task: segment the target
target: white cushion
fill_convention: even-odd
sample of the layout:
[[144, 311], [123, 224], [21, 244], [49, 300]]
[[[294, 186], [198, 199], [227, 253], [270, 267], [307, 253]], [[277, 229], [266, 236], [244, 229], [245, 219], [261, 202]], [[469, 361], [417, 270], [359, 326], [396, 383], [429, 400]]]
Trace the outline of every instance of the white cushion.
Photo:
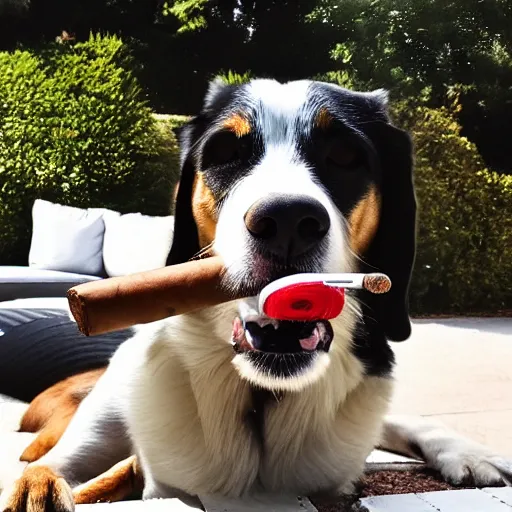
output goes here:
[[105, 208], [88, 208], [88, 212], [92, 212], [91, 213], [100, 215], [103, 219], [113, 217], [118, 217], [122, 214], [121, 213], [116, 211]]
[[102, 210], [88, 210], [61, 205], [38, 199], [34, 204], [32, 212], [33, 222], [32, 240], [29, 255], [29, 265], [38, 269], [53, 270], [90, 275], [103, 275], [103, 265], [102, 250], [105, 227]]
[[104, 221], [106, 226], [104, 239], [103, 252], [104, 268], [110, 277], [119, 276], [164, 267], [172, 244], [174, 225], [174, 216], [158, 217], [148, 216], [137, 213], [116, 216], [105, 216]]
[[31, 298], [24, 298], [2, 301], [0, 301], [0, 310], [5, 309], [25, 309], [36, 310], [41, 309], [62, 310], [67, 313], [69, 310], [69, 303], [67, 297], [35, 297]]

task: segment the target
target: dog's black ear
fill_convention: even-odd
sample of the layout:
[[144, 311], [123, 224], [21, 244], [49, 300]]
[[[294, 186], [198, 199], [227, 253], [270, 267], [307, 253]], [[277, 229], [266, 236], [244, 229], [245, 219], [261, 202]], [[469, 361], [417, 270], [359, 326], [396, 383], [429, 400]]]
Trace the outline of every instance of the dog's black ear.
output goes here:
[[180, 145], [180, 159], [181, 173], [175, 205], [175, 219], [173, 243], [167, 259], [167, 265], [182, 263], [187, 261], [195, 255], [201, 249], [199, 240], [197, 227], [193, 216], [192, 203], [192, 197], [195, 178], [198, 166], [196, 148], [198, 142], [205, 131], [209, 120], [215, 117], [215, 113], [221, 111], [231, 99], [233, 94], [237, 87], [226, 84], [221, 78], [216, 78], [210, 82], [203, 104], [201, 113], [176, 131]]
[[376, 235], [364, 257], [367, 266], [366, 271], [371, 272], [379, 271], [388, 275], [392, 282], [392, 288], [386, 295], [365, 295], [364, 301], [371, 309], [375, 318], [382, 327], [387, 337], [393, 341], [402, 341], [410, 337], [411, 327], [409, 315], [409, 288], [416, 250], [416, 200], [413, 179], [413, 150], [411, 138], [407, 133], [383, 121], [368, 124], [365, 128], [373, 143], [379, 156], [382, 171], [381, 198], [382, 202], [380, 223]]
[[194, 151], [194, 145], [198, 138], [202, 123], [199, 116], [194, 118], [180, 128], [178, 136], [180, 144], [180, 158], [181, 172], [175, 204], [175, 215], [173, 241], [172, 246], [167, 259], [167, 265], [171, 265], [186, 262], [196, 254], [200, 249], [197, 228], [193, 215], [192, 208], [192, 196], [196, 170], [196, 165]]

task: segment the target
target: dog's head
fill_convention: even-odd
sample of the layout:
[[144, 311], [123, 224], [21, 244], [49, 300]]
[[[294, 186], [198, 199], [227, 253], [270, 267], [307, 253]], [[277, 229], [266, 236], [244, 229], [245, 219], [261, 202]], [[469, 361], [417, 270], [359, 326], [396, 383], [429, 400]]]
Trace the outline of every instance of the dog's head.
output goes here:
[[[391, 340], [399, 341], [408, 338], [411, 328], [408, 313], [408, 290], [415, 252], [415, 220], [416, 206], [412, 177], [412, 150], [409, 136], [389, 123], [386, 92], [357, 93], [326, 83], [302, 81], [283, 84], [270, 80], [255, 80], [247, 84], [232, 87], [215, 80], [210, 86], [202, 112], [183, 127], [180, 134], [182, 174], [176, 201], [175, 240], [169, 256], [168, 264], [184, 263], [202, 250], [211, 250], [223, 258], [227, 267], [226, 284], [236, 291], [256, 296], [265, 285], [278, 278], [300, 272], [385, 272], [392, 279], [392, 290], [386, 295], [361, 297], [384, 334]], [[263, 384], [256, 377], [272, 375], [281, 381], [309, 373], [318, 357], [327, 357], [333, 330], [328, 322], [310, 323], [272, 322], [258, 314], [249, 300], [242, 303], [240, 319], [235, 321], [233, 334], [247, 364], [253, 367], [256, 383]]]

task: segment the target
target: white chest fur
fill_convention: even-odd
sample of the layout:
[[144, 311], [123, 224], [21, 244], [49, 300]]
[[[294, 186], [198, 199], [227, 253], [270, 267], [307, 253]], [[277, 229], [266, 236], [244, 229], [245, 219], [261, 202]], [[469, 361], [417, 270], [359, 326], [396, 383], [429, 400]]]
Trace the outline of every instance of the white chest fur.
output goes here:
[[130, 384], [128, 421], [135, 448], [143, 463], [145, 473], [161, 484], [191, 493], [220, 493], [228, 495], [239, 495], [261, 485], [268, 490], [287, 490], [302, 493], [324, 490], [350, 491], [350, 483], [361, 474], [366, 457], [377, 441], [391, 391], [391, 380], [364, 376], [361, 364], [347, 349], [347, 344], [339, 343], [331, 348], [331, 362], [324, 376], [301, 392], [287, 393], [279, 403], [268, 402], [264, 409], [263, 443], [258, 439], [246, 418], [253, 405], [250, 384], [241, 379], [232, 363], [234, 353], [225, 335], [234, 313], [223, 308], [199, 315], [183, 316], [161, 325], [147, 349]]

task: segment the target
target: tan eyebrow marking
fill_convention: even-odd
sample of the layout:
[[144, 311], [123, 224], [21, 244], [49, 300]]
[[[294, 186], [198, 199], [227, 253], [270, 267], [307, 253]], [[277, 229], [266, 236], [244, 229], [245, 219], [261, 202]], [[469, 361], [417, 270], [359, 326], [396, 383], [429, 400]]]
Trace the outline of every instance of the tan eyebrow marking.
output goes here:
[[250, 133], [251, 131], [251, 127], [249, 122], [247, 118], [240, 114], [235, 114], [223, 121], [223, 127], [233, 132], [237, 137], [241, 137]]
[[349, 241], [351, 248], [358, 256], [362, 256], [369, 247], [376, 234], [380, 220], [381, 208], [381, 197], [374, 185], [371, 185], [366, 193], [355, 206], [350, 213], [348, 218], [349, 228]]
[[215, 237], [217, 222], [216, 205], [216, 201], [213, 193], [204, 180], [204, 176], [202, 172], [197, 172], [194, 179], [192, 198], [192, 212], [197, 227], [199, 240], [201, 249], [205, 247], [213, 241]]
[[324, 107], [322, 107], [319, 111], [315, 120], [315, 126], [319, 128], [325, 129], [329, 127], [333, 120], [333, 117], [328, 110]]

